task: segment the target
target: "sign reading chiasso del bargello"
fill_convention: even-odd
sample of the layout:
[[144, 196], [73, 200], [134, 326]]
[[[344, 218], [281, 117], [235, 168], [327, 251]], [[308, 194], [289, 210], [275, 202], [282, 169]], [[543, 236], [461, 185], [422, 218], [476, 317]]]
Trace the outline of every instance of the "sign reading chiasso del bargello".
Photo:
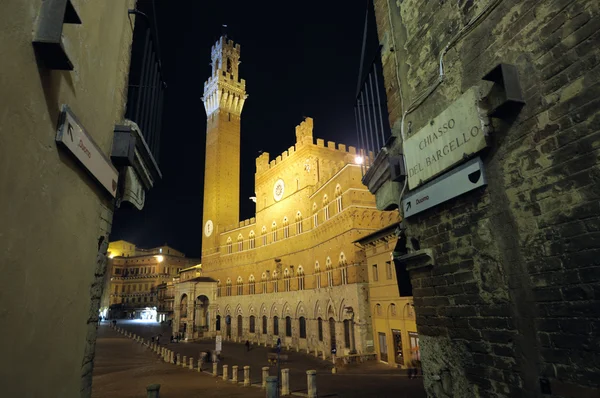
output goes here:
[[479, 103], [480, 94], [477, 87], [472, 87], [450, 106], [419, 131], [405, 141], [404, 148], [408, 177], [409, 189], [413, 189], [441, 173], [445, 170], [461, 162], [467, 157], [481, 150], [487, 146], [486, 139], [489, 123], [485, 111], [480, 108]]

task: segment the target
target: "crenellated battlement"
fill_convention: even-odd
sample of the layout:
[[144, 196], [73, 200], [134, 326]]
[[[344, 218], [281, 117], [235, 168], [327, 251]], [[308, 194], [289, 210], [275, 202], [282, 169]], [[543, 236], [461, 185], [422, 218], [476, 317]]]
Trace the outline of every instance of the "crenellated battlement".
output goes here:
[[223, 231], [219, 234], [223, 235], [233, 230], [249, 226], [256, 224], [256, 219], [257, 218], [253, 217], [252, 218], [240, 221], [240, 222], [236, 224], [232, 224], [224, 227]]
[[269, 154], [265, 152], [256, 158], [256, 166], [257, 174], [260, 174], [280, 164], [299, 150], [305, 146], [313, 146], [343, 153], [347, 155], [345, 163], [354, 162], [357, 154], [356, 148], [352, 146], [347, 146], [344, 144], [337, 144], [332, 141], [328, 141], [326, 146], [323, 139], [317, 138], [315, 145], [313, 134], [313, 118], [307, 117], [300, 125], [296, 126], [296, 145], [292, 146], [275, 158], [271, 160]]

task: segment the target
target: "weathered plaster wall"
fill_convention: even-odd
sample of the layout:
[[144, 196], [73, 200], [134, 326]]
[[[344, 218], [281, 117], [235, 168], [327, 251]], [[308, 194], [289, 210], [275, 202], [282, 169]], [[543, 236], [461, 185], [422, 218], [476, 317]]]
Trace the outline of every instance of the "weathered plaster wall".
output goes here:
[[97, 315], [106, 263], [107, 238], [101, 245], [98, 238], [108, 236], [111, 227], [113, 207], [109, 196], [55, 142], [57, 123], [61, 104], [69, 105], [104, 153], [108, 154], [111, 148], [114, 125], [123, 119], [133, 22], [128, 18], [127, 9], [134, 7], [135, 1], [109, 2], [73, 1], [82, 20], [83, 25], [64, 25], [64, 43], [75, 66], [75, 71], [51, 71], [38, 67], [31, 42], [42, 0], [28, 0], [3, 3], [0, 21], [0, 153], [0, 268], [3, 277], [0, 283], [1, 325], [0, 350], [3, 354], [0, 363], [4, 396], [49, 396], [72, 397], [90, 395]]
[[[600, 50], [600, 3], [592, 0], [521, 1], [503, 0], [468, 34], [449, 50], [444, 59], [446, 79], [416, 111], [406, 116], [406, 132], [409, 137], [444, 109], [500, 62], [516, 65], [527, 105], [510, 120], [495, 119], [490, 148], [482, 154], [489, 183], [487, 188], [476, 191], [405, 220], [408, 236], [418, 239], [421, 249], [432, 248], [435, 255], [435, 266], [411, 272], [427, 392], [432, 397], [540, 396], [540, 380], [548, 380], [554, 396], [597, 396], [600, 349], [598, 344], [600, 273], [600, 221], [598, 150], [600, 143]], [[375, 1], [391, 124], [395, 134], [399, 135], [402, 111], [401, 90], [405, 108], [438, 77], [440, 52], [455, 34], [492, 1]], [[386, 188], [388, 195], [398, 188]], [[378, 197], [378, 204], [390, 201]]]

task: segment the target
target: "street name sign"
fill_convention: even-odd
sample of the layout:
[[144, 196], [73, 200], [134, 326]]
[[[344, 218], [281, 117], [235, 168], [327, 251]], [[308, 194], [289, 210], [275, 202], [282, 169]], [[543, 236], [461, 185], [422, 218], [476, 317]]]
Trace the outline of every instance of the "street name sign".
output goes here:
[[116, 197], [118, 177], [118, 172], [79, 122], [67, 105], [63, 105], [62, 109], [61, 118], [55, 140], [66, 148], [93, 177], [98, 182], [110, 193], [113, 198]]
[[405, 219], [442, 203], [453, 198], [478, 188], [487, 184], [484, 172], [483, 164], [479, 156], [445, 174], [417, 189], [408, 193], [402, 201], [402, 206]]
[[440, 114], [424, 127], [413, 135], [405, 140], [404, 147], [409, 189], [413, 189], [457, 164], [463, 162], [465, 158], [480, 151], [487, 146], [486, 139], [489, 126], [489, 120], [484, 110], [480, 108], [479, 103], [482, 95], [478, 87], [472, 87]]

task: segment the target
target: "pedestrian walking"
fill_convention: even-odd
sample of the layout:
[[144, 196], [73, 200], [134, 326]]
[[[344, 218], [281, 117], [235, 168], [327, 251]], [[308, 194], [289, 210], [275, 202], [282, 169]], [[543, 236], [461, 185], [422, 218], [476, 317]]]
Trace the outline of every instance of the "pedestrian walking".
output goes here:
[[247, 349], [247, 353], [250, 349], [250, 344], [249, 340], [246, 340], [245, 345]]
[[154, 343], [155, 338], [153, 335], [151, 338], [151, 342]]

